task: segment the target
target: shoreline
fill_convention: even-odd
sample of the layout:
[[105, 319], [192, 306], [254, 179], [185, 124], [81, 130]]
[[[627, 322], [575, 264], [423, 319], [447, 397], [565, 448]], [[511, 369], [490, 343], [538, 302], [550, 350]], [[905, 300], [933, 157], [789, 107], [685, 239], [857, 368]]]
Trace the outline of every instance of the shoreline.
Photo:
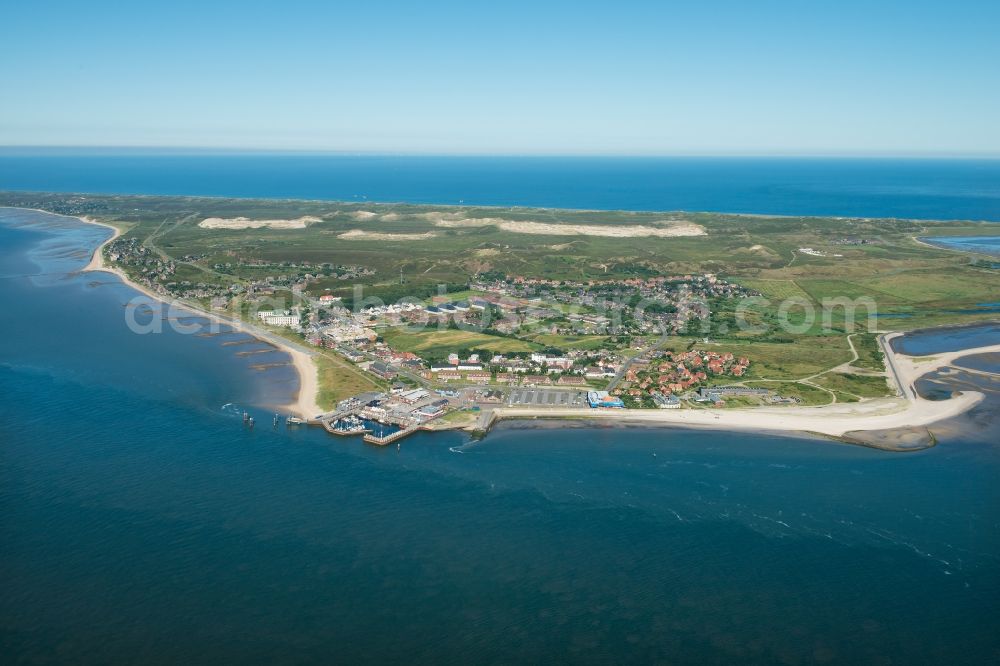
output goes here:
[[918, 244], [928, 248], [982, 257], [995, 260], [1000, 258], [1000, 253], [993, 253], [969, 249], [959, 248], [950, 246], [944, 243], [936, 243], [932, 240], [936, 237], [927, 237], [913, 236], [912, 239]]
[[[934, 424], [964, 414], [985, 399], [985, 395], [977, 391], [958, 391], [946, 400], [929, 400], [916, 393], [915, 382], [930, 373], [951, 365], [960, 358], [986, 353], [1000, 353], [1000, 344], [985, 346], [926, 356], [911, 356], [895, 352], [888, 344], [890, 340], [904, 334], [896, 332], [885, 338], [890, 371], [904, 389], [904, 395], [893, 398], [876, 398], [857, 403], [842, 403], [813, 407], [787, 407], [783, 408], [646, 410], [549, 408], [543, 407], [498, 407], [494, 409], [486, 429], [501, 421], [559, 420], [626, 426], [680, 427], [793, 435], [809, 435], [832, 439], [845, 443], [892, 451], [910, 451], [933, 446], [935, 441], [926, 428]], [[922, 446], [905, 446], [900, 443], [880, 444], [859, 434], [896, 430], [902, 440], [905, 431], [919, 438], [925, 433], [929, 443]]]
[[899, 410], [901, 399], [878, 399], [863, 403], [847, 403], [829, 406], [837, 410], [820, 407], [800, 407], [798, 412], [772, 410], [768, 408], [732, 410], [700, 409], [657, 410], [579, 409], [515, 407], [497, 408], [494, 412], [494, 422], [509, 419], [551, 418], [650, 424], [665, 426], [701, 427], [733, 431], [777, 431], [824, 435], [830, 437], [841, 438], [853, 433], [927, 426], [966, 412], [984, 399], [984, 394], [976, 391], [964, 391], [946, 400], [931, 401], [920, 398], [908, 407]]
[[[497, 202], [487, 203], [451, 203], [419, 202], [404, 200], [360, 200], [327, 196], [284, 196], [278, 195], [262, 196], [182, 193], [158, 194], [119, 192], [116, 196], [150, 199], [176, 197], [214, 201], [238, 200], [246, 202], [261, 201], [275, 201], [349, 205], [396, 206], [407, 206], [461, 210], [473, 208], [521, 212], [540, 211], [564, 211], [574, 213], [604, 213], [615, 212], [631, 214], [670, 215], [715, 215], [745, 218], [861, 220], [865, 221], [894, 220], [947, 224], [963, 222], [989, 225], [1000, 224], [1000, 219], [977, 218], [921, 217], [878, 216], [819, 213], [778, 213], [744, 212], [726, 210], [643, 208], [588, 208], [547, 205], [506, 204]], [[45, 194], [90, 197], [113, 196], [105, 192], [56, 191], [40, 190], [14, 190], [0, 190], [0, 191], [15, 194]], [[8, 206], [25, 210], [33, 210], [66, 217], [75, 217], [42, 209], [17, 206]]]
[[84, 223], [108, 228], [113, 231], [112, 236], [100, 243], [95, 249], [89, 262], [79, 272], [102, 272], [114, 274], [127, 286], [154, 300], [170, 305], [178, 305], [212, 321], [232, 327], [236, 330], [252, 336], [262, 342], [273, 345], [290, 356], [292, 365], [299, 377], [300, 384], [297, 395], [284, 409], [295, 412], [299, 416], [308, 420], [325, 411], [317, 404], [318, 394], [318, 368], [310, 355], [269, 332], [259, 330], [245, 322], [208, 311], [182, 300], [176, 299], [169, 301], [163, 296], [131, 280], [125, 272], [118, 268], [106, 264], [103, 257], [103, 251], [106, 246], [121, 235], [122, 231], [113, 225], [86, 217], [69, 216], [38, 209], [27, 209], [48, 214], [58, 215], [78, 220]]
[[[844, 440], [851, 433], [922, 427], [962, 414], [980, 402], [985, 395], [974, 391], [957, 392], [949, 400], [933, 401], [919, 397], [913, 386], [917, 379], [946, 365], [963, 356], [1000, 351], [1000, 344], [922, 357], [913, 357], [894, 351], [889, 341], [906, 333], [895, 331], [882, 337], [889, 373], [903, 390], [902, 396], [814, 407], [766, 407], [723, 410], [709, 409], [652, 410], [599, 409], [593, 410], [537, 407], [495, 407], [489, 424], [508, 419], [535, 419], [596, 421], [625, 426], [636, 425], [696, 427], [735, 431], [798, 433]], [[318, 368], [310, 353], [275, 335], [238, 319], [203, 309], [198, 305], [166, 297], [132, 281], [121, 269], [106, 264], [103, 257], [104, 248], [123, 233], [117, 226], [88, 217], [71, 216], [33, 208], [24, 209], [73, 219], [112, 230], [112, 235], [98, 245], [88, 263], [79, 272], [105, 272], [114, 274], [126, 285], [161, 303], [179, 305], [197, 315], [228, 326], [288, 353], [300, 380], [298, 395], [286, 408], [309, 420], [325, 411], [318, 404]]]
[[[1000, 351], [1000, 345], [996, 345], [925, 357], [911, 357], [892, 350], [890, 340], [906, 333], [896, 331], [884, 337], [887, 363], [893, 375], [909, 394], [901, 397], [814, 407], [761, 408], [734, 410], [615, 410], [590, 410], [520, 407], [499, 407], [493, 410], [493, 421], [522, 418], [575, 418], [583, 420], [609, 420], [625, 425], [629, 423], [668, 426], [712, 427], [732, 431], [766, 431], [795, 432], [841, 438], [852, 432], [922, 427], [962, 414], [978, 404], [985, 396], [981, 393], [970, 391], [961, 392], [944, 401], [931, 401], [920, 397], [912, 386], [919, 377], [945, 366], [961, 356]], [[316, 404], [318, 392], [318, 369], [310, 355], [273, 336], [254, 329], [244, 322], [204, 310], [176, 300], [188, 309], [272, 344], [289, 354], [300, 379], [299, 397], [288, 407], [307, 420], [325, 411]], [[163, 297], [134, 282], [119, 268], [105, 266], [102, 249], [121, 234], [120, 230], [110, 224], [77, 217], [80, 221], [113, 229], [113, 235], [99, 245], [84, 271], [100, 271], [114, 273], [127, 285], [160, 302], [166, 302]]]

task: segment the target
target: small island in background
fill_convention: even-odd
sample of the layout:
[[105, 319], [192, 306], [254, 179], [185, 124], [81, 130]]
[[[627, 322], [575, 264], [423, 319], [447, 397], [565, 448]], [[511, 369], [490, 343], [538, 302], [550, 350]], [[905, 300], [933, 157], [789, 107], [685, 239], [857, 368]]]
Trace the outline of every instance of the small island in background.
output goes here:
[[[47, 210], [114, 228], [87, 269], [112, 270], [154, 299], [177, 302], [269, 341], [290, 353], [302, 380], [292, 422], [307, 421], [338, 435], [361, 434], [369, 444], [388, 445], [417, 430], [463, 428], [484, 433], [498, 418], [594, 418], [622, 422], [810, 432], [883, 448], [909, 450], [934, 444], [926, 425], [969, 409], [982, 396], [970, 391], [944, 401], [925, 400], [913, 388], [915, 380], [967, 353], [999, 351], [991, 347], [925, 358], [903, 355], [886, 342], [901, 331], [996, 320], [1000, 265], [989, 255], [938, 248], [935, 236], [976, 239], [977, 248], [1000, 236], [995, 224], [981, 222], [569, 210], [176, 197], [1, 193], [0, 205]], [[906, 437], [884, 437], [880, 431], [906, 429]]]

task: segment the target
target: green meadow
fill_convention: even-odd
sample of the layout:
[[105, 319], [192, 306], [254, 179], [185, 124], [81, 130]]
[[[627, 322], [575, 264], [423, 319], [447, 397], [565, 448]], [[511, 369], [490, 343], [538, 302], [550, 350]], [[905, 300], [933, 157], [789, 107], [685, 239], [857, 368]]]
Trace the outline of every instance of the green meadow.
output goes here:
[[[749, 380], [783, 380], [805, 378], [851, 360], [846, 334], [861, 331], [869, 313], [862, 305], [852, 325], [843, 308], [833, 309], [826, 328], [820, 306], [834, 298], [873, 304], [879, 315], [877, 330], [900, 330], [997, 318], [978, 304], [1000, 300], [1000, 270], [979, 256], [932, 247], [915, 239], [940, 235], [1000, 235], [1000, 224], [882, 219], [741, 216], [703, 213], [596, 211], [177, 197], [89, 196], [85, 200], [66, 195], [0, 193], [0, 203], [35, 207], [113, 222], [152, 251], [177, 262], [176, 277], [192, 282], [224, 285], [255, 279], [319, 275], [308, 288], [314, 296], [329, 291], [351, 300], [355, 286], [389, 303], [405, 296], [427, 302], [444, 286], [454, 298], [467, 298], [470, 277], [485, 271], [562, 280], [618, 279], [662, 275], [713, 273], [761, 293], [763, 297], [742, 312], [744, 319], [762, 330], [749, 332], [739, 328], [735, 302], [713, 302], [713, 318], [703, 326], [689, 325], [688, 335], [666, 340], [663, 348], [686, 348], [707, 338], [714, 347], [752, 358]], [[536, 335], [525, 340], [466, 331], [386, 329], [381, 333], [391, 345], [433, 358], [454, 350], [486, 350], [497, 353], [554, 348], [596, 349], [611, 343], [602, 336]], [[811, 402], [834, 394], [846, 399], [878, 392], [877, 381], [826, 376], [818, 386], [801, 388]], [[292, 219], [312, 215], [320, 220], [304, 228], [208, 229], [198, 225], [206, 218]], [[855, 336], [860, 370], [881, 371], [881, 359], [872, 334]], [[360, 266], [374, 272], [364, 277], [341, 280], [321, 266]], [[621, 235], [623, 227], [652, 235]], [[668, 230], [697, 235], [660, 236]], [[809, 247], [823, 256], [811, 256], [800, 249]]]

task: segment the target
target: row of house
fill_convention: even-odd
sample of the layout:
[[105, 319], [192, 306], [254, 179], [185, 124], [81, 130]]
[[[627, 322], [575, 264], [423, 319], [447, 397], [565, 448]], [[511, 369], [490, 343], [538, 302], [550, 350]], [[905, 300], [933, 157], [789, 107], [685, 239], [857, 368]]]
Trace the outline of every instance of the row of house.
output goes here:
[[[553, 379], [548, 375], [523, 374], [519, 373], [499, 373], [495, 376], [498, 382], [513, 385], [518, 384], [528, 386], [553, 385]], [[585, 378], [577, 375], [564, 375], [555, 381], [555, 385], [564, 386], [585, 386], [587, 382]]]
[[[475, 383], [489, 383], [493, 377], [490, 372], [483, 370], [476, 370], [468, 371], [463, 374], [463, 372], [451, 368], [442, 370], [436, 373], [437, 380], [443, 382], [461, 381], [463, 378], [467, 381]], [[428, 379], [432, 379], [435, 375], [430, 372], [425, 372], [423, 376]]]

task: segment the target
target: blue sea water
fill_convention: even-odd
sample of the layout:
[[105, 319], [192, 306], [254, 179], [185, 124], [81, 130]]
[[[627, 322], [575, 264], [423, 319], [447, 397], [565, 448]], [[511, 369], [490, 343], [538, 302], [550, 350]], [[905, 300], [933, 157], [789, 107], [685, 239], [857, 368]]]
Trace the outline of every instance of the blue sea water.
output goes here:
[[708, 211], [737, 213], [990, 220], [1000, 222], [1000, 160], [763, 158], [611, 158], [359, 156], [319, 154], [171, 154], [130, 151], [110, 152], [9, 149], [0, 152], [0, 190], [324, 199], [442, 204], [509, 205], [595, 209]]
[[951, 249], [1000, 256], [1000, 237], [986, 236], [962, 236], [952, 237], [942, 236], [940, 237], [926, 238], [922, 240]]
[[[42, 214], [0, 208], [0, 311], [6, 312], [0, 356], [0, 647], [6, 661], [64, 663], [649, 663], [996, 663], [1000, 650], [1000, 452], [995, 401], [982, 404], [966, 423], [937, 428], [941, 444], [924, 452], [896, 454], [813, 439], [675, 429], [505, 425], [477, 443], [458, 433], [417, 434], [397, 448], [375, 448], [309, 428], [271, 428], [270, 413], [297, 389], [285, 356], [234, 332], [212, 333], [194, 317], [197, 333], [132, 334], [127, 312], [147, 323], [158, 315], [111, 275], [74, 273], [107, 231]], [[258, 417], [253, 431], [241, 423], [244, 407]], [[980, 375], [962, 380], [988, 387]]]
[[917, 331], [891, 341], [893, 348], [905, 354], [921, 356], [955, 351], [992, 345], [1000, 343], [1000, 322], [984, 322], [975, 325], [956, 327], [950, 327]]

